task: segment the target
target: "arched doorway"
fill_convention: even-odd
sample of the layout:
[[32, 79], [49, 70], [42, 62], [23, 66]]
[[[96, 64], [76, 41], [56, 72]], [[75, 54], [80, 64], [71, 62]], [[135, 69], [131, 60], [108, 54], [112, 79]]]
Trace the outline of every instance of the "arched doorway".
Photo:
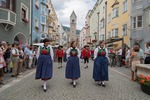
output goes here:
[[22, 33], [17, 33], [14, 37], [14, 41], [16, 41], [20, 43], [20, 44], [24, 44], [28, 43], [26, 36]]

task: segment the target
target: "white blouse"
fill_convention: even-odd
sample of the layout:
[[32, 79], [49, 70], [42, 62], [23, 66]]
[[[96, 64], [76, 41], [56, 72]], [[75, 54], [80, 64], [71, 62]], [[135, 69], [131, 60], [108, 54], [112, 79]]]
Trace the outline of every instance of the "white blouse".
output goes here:
[[[66, 51], [67, 55], [67, 59], [70, 55], [70, 50], [73, 49], [71, 46], [69, 49], [68, 47], [68, 50]], [[77, 48], [74, 49], [77, 49], [78, 53], [77, 57], [78, 56], [80, 58], [81, 53], [79, 49]]]
[[[94, 52], [94, 60], [96, 58], [98, 54], [98, 50], [102, 48], [99, 47], [95, 49]], [[106, 52], [106, 56], [108, 59], [108, 52], [107, 48], [104, 48]]]
[[[50, 45], [45, 48], [51, 47], [50, 48], [50, 53], [52, 60], [54, 59], [54, 55], [52, 47]], [[41, 52], [40, 50], [40, 46], [38, 47], [37, 56], [36, 54], [37, 58], [38, 58]], [[42, 48], [44, 47], [43, 45]]]

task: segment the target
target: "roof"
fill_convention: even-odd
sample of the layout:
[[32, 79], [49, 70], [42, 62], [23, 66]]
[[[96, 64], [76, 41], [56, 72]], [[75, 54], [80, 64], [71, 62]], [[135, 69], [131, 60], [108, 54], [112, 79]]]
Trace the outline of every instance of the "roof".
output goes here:
[[77, 17], [74, 11], [72, 12], [70, 17], [73, 16]]
[[[70, 27], [64, 26], [63, 27], [64, 31], [68, 31], [70, 34]], [[81, 30], [76, 30], [76, 35], [79, 35], [80, 31]]]

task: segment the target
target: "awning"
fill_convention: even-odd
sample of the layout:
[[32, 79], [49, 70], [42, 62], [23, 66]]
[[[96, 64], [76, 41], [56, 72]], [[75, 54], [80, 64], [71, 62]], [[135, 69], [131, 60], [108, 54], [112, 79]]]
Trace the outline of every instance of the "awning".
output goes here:
[[106, 44], [109, 44], [115, 42], [122, 41], [123, 39], [124, 38], [114, 37], [106, 40]]

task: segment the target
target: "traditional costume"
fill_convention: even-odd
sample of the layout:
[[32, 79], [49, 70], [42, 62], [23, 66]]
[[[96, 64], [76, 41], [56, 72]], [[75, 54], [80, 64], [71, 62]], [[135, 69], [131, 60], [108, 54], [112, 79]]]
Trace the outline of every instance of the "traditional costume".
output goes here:
[[52, 78], [53, 70], [53, 62], [52, 64], [53, 56], [53, 50], [51, 46], [46, 46], [48, 47], [42, 46], [40, 46], [37, 52], [37, 57], [38, 59], [37, 64], [36, 75], [36, 79], [42, 79], [44, 81], [44, 85], [43, 85], [45, 92], [46, 90], [46, 86], [47, 80], [51, 79]]
[[75, 79], [76, 81], [80, 76], [80, 63], [79, 65], [80, 52], [78, 48], [71, 48], [73, 47], [69, 48], [67, 51], [68, 56], [69, 54], [66, 67], [66, 71], [65, 75], [67, 79], [72, 79], [73, 83], [72, 81], [74, 88], [76, 85]]
[[101, 48], [99, 47], [95, 49], [94, 54], [94, 60], [95, 58], [94, 62], [93, 77], [94, 80], [98, 82], [99, 85], [105, 86], [104, 81], [108, 81], [108, 57], [107, 59], [108, 55], [108, 50], [105, 48]]
[[82, 51], [82, 57], [84, 60], [84, 64], [86, 64], [86, 67], [84, 68], [88, 68], [89, 60], [90, 56], [91, 58], [91, 53], [89, 49], [84, 48]]
[[58, 60], [59, 67], [57, 68], [62, 68], [62, 66], [64, 55], [64, 51], [60, 49], [59, 48], [56, 52], [56, 57]]

